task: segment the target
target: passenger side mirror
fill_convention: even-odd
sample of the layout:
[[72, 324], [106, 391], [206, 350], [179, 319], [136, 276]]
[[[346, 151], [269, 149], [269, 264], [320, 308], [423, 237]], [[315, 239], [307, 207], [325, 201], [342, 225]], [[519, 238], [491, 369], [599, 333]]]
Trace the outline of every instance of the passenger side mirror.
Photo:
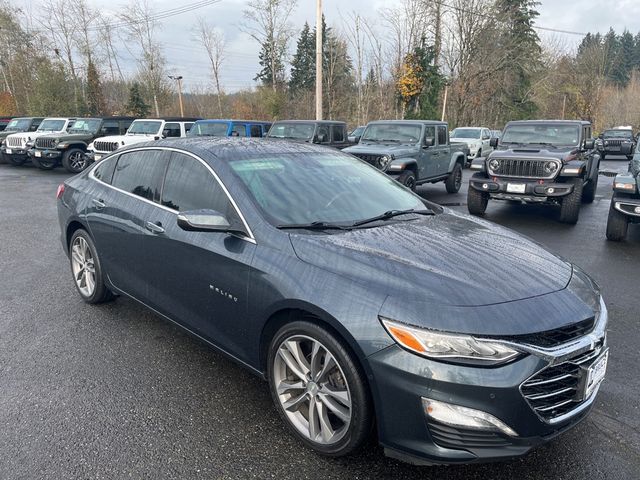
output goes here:
[[355, 144], [356, 143], [359, 143], [362, 137], [360, 136], [356, 136], [354, 139]]
[[422, 145], [426, 148], [431, 147], [435, 145], [435, 138], [431, 137], [427, 137], [424, 141], [424, 145]]
[[490, 139], [490, 145], [492, 148], [496, 148], [498, 145], [498, 140], [500, 140], [496, 137]]
[[207, 209], [182, 212], [178, 213], [177, 223], [180, 228], [186, 231], [193, 231], [204, 232], [208, 231], [217, 232], [237, 233], [246, 236], [246, 232], [241, 228], [232, 226], [224, 215], [214, 210]]
[[593, 139], [589, 139], [584, 142], [584, 149], [587, 150], [593, 150], [595, 146], [595, 143]]

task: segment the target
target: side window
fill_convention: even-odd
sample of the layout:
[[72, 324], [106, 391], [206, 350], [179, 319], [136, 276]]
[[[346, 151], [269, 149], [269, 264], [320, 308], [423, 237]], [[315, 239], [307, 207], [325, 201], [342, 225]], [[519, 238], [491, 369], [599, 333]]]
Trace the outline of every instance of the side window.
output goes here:
[[185, 130], [185, 134], [187, 134], [191, 129], [194, 123], [190, 123], [192, 122], [188, 123], [185, 123], [184, 126]]
[[100, 134], [104, 136], [111, 135], [119, 135], [120, 133], [119, 122], [116, 120], [105, 120], [101, 129]]
[[180, 123], [166, 123], [163, 128], [163, 133], [164, 137], [168, 138], [177, 137], [181, 137]]
[[328, 143], [330, 142], [329, 131], [328, 126], [324, 125], [319, 125], [321, 126], [318, 126], [316, 135], [318, 143]]
[[118, 157], [117, 155], [109, 158], [100, 162], [96, 168], [94, 169], [93, 174], [97, 179], [107, 184], [111, 184], [112, 179]]
[[340, 125], [332, 125], [331, 127], [332, 139], [333, 142], [344, 142], [344, 128]]
[[261, 137], [263, 136], [262, 132], [262, 128], [261, 125], [251, 125], [250, 128], [250, 136], [253, 137]]
[[447, 143], [447, 131], [446, 126], [438, 125], [437, 128], [438, 141], [438, 145], [446, 145]]
[[246, 135], [246, 125], [244, 124], [233, 124], [231, 132], [231, 136], [240, 137], [245, 137]]
[[433, 126], [427, 126], [425, 127], [424, 140], [430, 139], [434, 139], [434, 143], [436, 135], [435, 132], [435, 127]]
[[159, 201], [160, 193], [160, 186], [162, 175], [166, 166], [166, 160], [170, 153], [160, 150], [144, 150], [120, 154], [113, 175], [112, 185], [126, 192], [134, 194], [151, 201]]
[[490, 139], [490, 131], [488, 129], [484, 129], [482, 132], [483, 140], [485, 140]]
[[42, 121], [42, 120], [38, 119], [40, 120], [35, 120], [31, 125], [29, 129], [29, 131], [35, 131], [37, 130], [39, 126]]
[[233, 207], [222, 187], [207, 168], [201, 162], [190, 156], [179, 153], [174, 153], [170, 161], [164, 181], [161, 204], [169, 208], [179, 211], [186, 211], [204, 209], [213, 209], [223, 214], [230, 220], [237, 218]]
[[126, 120], [120, 121], [119, 126], [119, 134], [121, 134], [121, 135], [125, 134], [128, 129], [133, 121], [134, 120], [128, 119], [130, 120]]

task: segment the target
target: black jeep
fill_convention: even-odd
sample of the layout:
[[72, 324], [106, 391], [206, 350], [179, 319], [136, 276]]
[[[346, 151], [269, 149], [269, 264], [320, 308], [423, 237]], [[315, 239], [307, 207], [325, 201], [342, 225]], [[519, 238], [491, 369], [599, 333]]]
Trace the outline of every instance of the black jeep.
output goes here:
[[609, 129], [600, 134], [596, 140], [595, 145], [603, 161], [607, 155], [625, 155], [629, 161], [633, 155], [623, 153], [623, 149], [625, 151], [633, 152], [635, 145], [635, 138], [634, 138], [632, 129], [622, 128], [615, 129]]
[[348, 139], [347, 126], [345, 122], [329, 120], [282, 120], [273, 123], [266, 136], [267, 138], [278, 139], [286, 139], [299, 142], [313, 143], [340, 149], [353, 145]]
[[67, 133], [58, 133], [41, 136], [36, 139], [34, 147], [29, 153], [33, 163], [40, 168], [46, 170], [53, 169], [61, 162], [65, 169], [72, 173], [79, 173], [91, 164], [91, 160], [86, 154], [88, 145], [97, 138], [109, 135], [119, 135], [124, 134], [135, 118], [117, 116], [119, 117], [89, 118], [79, 118], [68, 128]]
[[491, 145], [496, 149], [485, 158], [474, 159], [470, 168], [476, 171], [470, 180], [468, 192], [468, 211], [476, 215], [483, 215], [490, 199], [513, 201], [523, 203], [554, 204], [560, 206], [560, 222], [574, 224], [578, 221], [581, 203], [593, 203], [597, 186], [600, 157], [594, 147], [594, 142], [591, 138], [591, 123], [586, 121], [548, 120], [510, 121], [504, 129], [501, 139], [491, 138]]
[[621, 154], [632, 157], [627, 174], [620, 174], [615, 177], [613, 185], [614, 193], [611, 201], [606, 231], [607, 240], [618, 241], [626, 239], [628, 227], [629, 223], [640, 223], [640, 146], [635, 146], [635, 154], [630, 150], [628, 145], [624, 145], [622, 149]]

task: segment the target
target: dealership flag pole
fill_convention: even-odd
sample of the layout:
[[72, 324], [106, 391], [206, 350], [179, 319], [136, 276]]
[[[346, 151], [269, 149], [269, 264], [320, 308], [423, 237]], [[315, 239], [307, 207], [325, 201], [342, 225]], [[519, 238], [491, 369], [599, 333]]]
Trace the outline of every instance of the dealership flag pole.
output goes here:
[[317, 0], [317, 9], [316, 13], [317, 17], [316, 22], [316, 120], [322, 120], [323, 116], [322, 105], [322, 99], [323, 95], [322, 86], [322, 77], [323, 73], [322, 68], [322, 45], [323, 41], [322, 36], [322, 0]]

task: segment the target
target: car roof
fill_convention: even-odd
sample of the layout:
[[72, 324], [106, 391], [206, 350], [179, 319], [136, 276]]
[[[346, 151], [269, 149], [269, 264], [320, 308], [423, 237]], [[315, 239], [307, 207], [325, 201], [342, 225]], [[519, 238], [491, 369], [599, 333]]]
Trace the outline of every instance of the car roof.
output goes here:
[[252, 120], [232, 119], [201, 119], [196, 122], [203, 123], [205, 123], [210, 122], [208, 123], [220, 122], [218, 123], [227, 122], [245, 123], [262, 124], [270, 124], [274, 122], [272, 122], [259, 120]]
[[346, 122], [342, 121], [332, 120], [311, 120], [313, 119], [306, 120], [300, 119], [297, 119], [293, 120], [278, 120], [273, 122], [273, 124], [282, 123], [303, 123], [326, 124], [337, 124], [346, 125]]
[[507, 125], [530, 124], [560, 124], [560, 125], [564, 124], [571, 125], [575, 124], [586, 125], [591, 125], [591, 122], [582, 120], [547, 120], [542, 119], [538, 120], [521, 120], [511, 121], [507, 123]]
[[12, 120], [42, 120], [46, 117], [13, 117]]
[[64, 121], [73, 120], [77, 119], [77, 117], [47, 117], [42, 120], [62, 120]]
[[430, 120], [378, 120], [376, 121], [372, 121], [367, 125], [378, 124], [387, 124], [391, 123], [404, 124], [427, 125], [447, 125], [446, 122]]
[[194, 122], [202, 119], [198, 118], [180, 117], [159, 117], [157, 118], [137, 118], [134, 120], [147, 121], [155, 121], [176, 122]]

